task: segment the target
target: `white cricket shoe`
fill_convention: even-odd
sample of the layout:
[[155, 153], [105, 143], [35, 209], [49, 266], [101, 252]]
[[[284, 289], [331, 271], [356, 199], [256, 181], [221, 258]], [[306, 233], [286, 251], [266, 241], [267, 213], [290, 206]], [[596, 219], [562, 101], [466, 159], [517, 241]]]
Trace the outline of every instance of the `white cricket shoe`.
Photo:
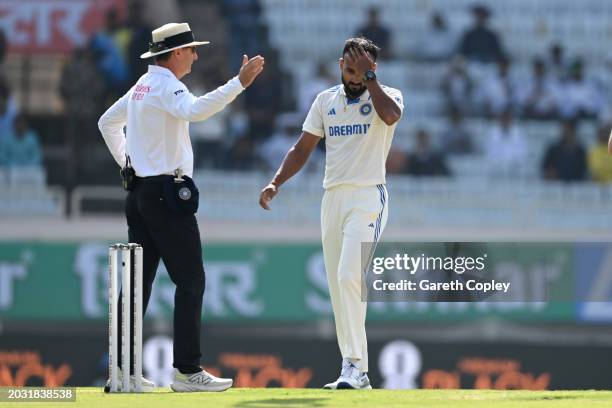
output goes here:
[[[143, 376], [141, 377], [142, 385], [142, 392], [153, 392], [156, 387], [155, 383], [147, 379]], [[123, 383], [123, 375], [121, 370], [118, 370], [118, 380], [117, 391], [120, 392], [122, 391]], [[135, 379], [134, 375], [130, 375], [130, 383], [131, 391], [135, 391]], [[110, 391], [110, 378], [106, 384], [104, 388], [104, 392], [109, 393]]]
[[171, 389], [176, 392], [217, 392], [224, 391], [233, 385], [233, 379], [221, 378], [216, 377], [204, 370], [193, 374], [182, 374], [176, 367], [174, 370], [174, 379], [170, 386]]
[[372, 389], [367, 373], [361, 373], [356, 366], [345, 359], [342, 362], [342, 367], [340, 377], [334, 382], [327, 384], [322, 388], [326, 389]]

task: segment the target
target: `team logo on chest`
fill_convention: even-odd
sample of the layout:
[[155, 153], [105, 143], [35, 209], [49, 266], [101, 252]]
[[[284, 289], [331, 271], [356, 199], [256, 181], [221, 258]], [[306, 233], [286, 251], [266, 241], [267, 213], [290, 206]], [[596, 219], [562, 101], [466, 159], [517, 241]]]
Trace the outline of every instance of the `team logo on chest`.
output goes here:
[[364, 103], [360, 108], [360, 113], [365, 116], [369, 115], [371, 113], [372, 109], [372, 105], [369, 103]]

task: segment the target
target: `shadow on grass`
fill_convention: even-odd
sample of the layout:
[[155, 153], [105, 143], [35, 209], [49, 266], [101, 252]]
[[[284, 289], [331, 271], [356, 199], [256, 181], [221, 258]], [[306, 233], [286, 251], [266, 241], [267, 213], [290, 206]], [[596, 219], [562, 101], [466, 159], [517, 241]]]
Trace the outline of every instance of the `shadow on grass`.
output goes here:
[[323, 407], [328, 399], [326, 398], [271, 398], [269, 399], [265, 399], [241, 402], [233, 406], [239, 408], [257, 408], [280, 407], [301, 407], [305, 406], [312, 407]]
[[579, 399], [583, 398], [583, 396], [571, 395], [548, 395], [544, 396], [523, 397], [513, 398], [508, 398], [514, 401], [527, 401], [548, 400], [564, 400]]

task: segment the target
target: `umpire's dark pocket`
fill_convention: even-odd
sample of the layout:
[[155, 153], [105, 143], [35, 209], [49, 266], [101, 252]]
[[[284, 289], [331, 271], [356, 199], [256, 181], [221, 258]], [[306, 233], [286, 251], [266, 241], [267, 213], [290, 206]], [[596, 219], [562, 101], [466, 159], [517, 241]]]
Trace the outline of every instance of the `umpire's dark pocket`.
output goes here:
[[174, 178], [171, 176], [164, 180], [162, 192], [163, 199], [170, 211], [177, 213], [192, 214], [196, 213], [199, 205], [199, 192], [195, 184], [191, 178], [187, 176], [182, 176], [183, 180], [182, 182], [176, 182]]

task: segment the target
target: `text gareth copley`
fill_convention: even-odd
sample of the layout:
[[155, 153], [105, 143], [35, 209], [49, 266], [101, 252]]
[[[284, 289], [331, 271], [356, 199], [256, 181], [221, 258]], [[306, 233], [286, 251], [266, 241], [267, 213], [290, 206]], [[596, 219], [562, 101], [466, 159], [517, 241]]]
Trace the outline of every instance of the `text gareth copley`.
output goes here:
[[385, 282], [382, 280], [375, 280], [372, 285], [375, 291], [415, 291], [419, 290], [424, 291], [462, 291], [466, 289], [470, 291], [476, 291], [485, 293], [493, 291], [496, 292], [502, 291], [506, 294], [510, 287], [510, 282], [500, 282], [493, 280], [485, 282], [481, 282], [471, 279], [464, 282], [457, 280], [446, 282], [432, 282], [428, 280], [422, 280], [418, 282], [403, 280], [395, 282]]

